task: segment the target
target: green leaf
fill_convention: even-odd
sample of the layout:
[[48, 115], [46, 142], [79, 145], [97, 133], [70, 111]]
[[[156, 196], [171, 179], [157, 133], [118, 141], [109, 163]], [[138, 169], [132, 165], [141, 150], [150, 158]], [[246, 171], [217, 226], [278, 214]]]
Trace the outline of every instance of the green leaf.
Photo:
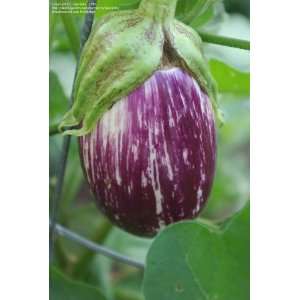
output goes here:
[[61, 273], [57, 268], [51, 267], [50, 272], [50, 300], [105, 300], [104, 296], [101, 294], [100, 290], [92, 286], [79, 282], [73, 281]]
[[148, 253], [143, 285], [143, 290], [147, 300], [209, 300], [249, 300], [249, 204], [240, 213], [235, 216], [227, 227], [225, 231], [209, 226], [205, 223], [194, 221], [187, 221], [175, 224], [168, 227], [156, 237]]
[[220, 61], [214, 59], [209, 61], [210, 69], [213, 76], [217, 83], [219, 92], [224, 93], [233, 93], [239, 95], [250, 95], [250, 74], [243, 72], [237, 70]]

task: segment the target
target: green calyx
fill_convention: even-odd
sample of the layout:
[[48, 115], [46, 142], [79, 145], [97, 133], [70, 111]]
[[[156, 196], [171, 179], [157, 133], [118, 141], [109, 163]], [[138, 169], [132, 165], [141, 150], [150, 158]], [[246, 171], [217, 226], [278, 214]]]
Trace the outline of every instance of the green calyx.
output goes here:
[[74, 103], [72, 107], [66, 114], [60, 124], [60, 129], [72, 127], [79, 128], [67, 130], [63, 133], [79, 136], [88, 134], [102, 117], [117, 101], [126, 96], [150, 77], [156, 70], [173, 66], [179, 66], [192, 74], [199, 84], [208, 94], [218, 117], [217, 96], [216, 86], [210, 74], [208, 66], [202, 54], [201, 40], [198, 34], [191, 28], [174, 19], [177, 0], [142, 0], [138, 9], [131, 11], [122, 11], [108, 14], [95, 24], [88, 40], [84, 47], [79, 63], [78, 71], [74, 88]]

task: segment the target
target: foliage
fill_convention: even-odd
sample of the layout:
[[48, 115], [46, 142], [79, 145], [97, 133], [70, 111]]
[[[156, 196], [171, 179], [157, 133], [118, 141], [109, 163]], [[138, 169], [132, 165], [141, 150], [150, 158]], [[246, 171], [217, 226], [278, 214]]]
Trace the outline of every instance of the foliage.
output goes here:
[[[249, 298], [249, 204], [238, 215], [234, 217], [226, 228], [222, 230], [203, 221], [186, 221], [172, 225], [157, 236], [150, 249], [148, 255], [143, 288], [146, 299], [175, 300], [228, 299], [237, 300]], [[161, 254], [168, 248], [173, 249], [166, 255]]]
[[[62, 201], [60, 205], [59, 222], [69, 228], [88, 238], [136, 259], [146, 264], [145, 274], [135, 268], [121, 264], [94, 253], [61, 237], [56, 240], [54, 261], [56, 266], [50, 273], [50, 300], [85, 299], [130, 300], [183, 299], [232, 299], [249, 300], [249, 206], [244, 205], [249, 199], [249, 70], [243, 66], [249, 64], [249, 54], [233, 55], [226, 47], [214, 46], [205, 46], [205, 55], [210, 58], [210, 67], [221, 94], [220, 101], [221, 107], [225, 114], [226, 123], [218, 132], [218, 153], [216, 179], [207, 206], [200, 217], [206, 220], [182, 222], [168, 227], [153, 240], [137, 238], [111, 226], [95, 206], [81, 170], [76, 139], [72, 139], [64, 185]], [[70, 15], [66, 18], [57, 15], [50, 18], [50, 105], [49, 109], [50, 125], [59, 121], [67, 110], [75, 68], [75, 59], [78, 48], [78, 36], [84, 15]], [[225, 22], [234, 18], [226, 13], [220, 1], [214, 1], [203, 10], [201, 3], [210, 1], [188, 1], [180, 0], [177, 10], [177, 17], [199, 29], [216, 34]], [[57, 183], [56, 173], [62, 141], [62, 135], [50, 136], [50, 194]], [[97, 11], [97, 19], [112, 9], [128, 9], [137, 7], [139, 0], [104, 0], [98, 2], [102, 8]], [[226, 221], [226, 231], [215, 230], [215, 224], [222, 224]], [[226, 35], [230, 36], [239, 23], [235, 23], [233, 28], [227, 27]], [[242, 17], [244, 22], [242, 27], [249, 21]], [[244, 207], [241, 213], [236, 213]]]

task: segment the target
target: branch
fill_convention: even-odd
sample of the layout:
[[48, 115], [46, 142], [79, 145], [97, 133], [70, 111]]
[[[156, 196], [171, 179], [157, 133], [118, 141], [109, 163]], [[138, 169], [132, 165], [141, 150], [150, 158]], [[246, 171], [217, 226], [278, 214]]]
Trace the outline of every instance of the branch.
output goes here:
[[[60, 156], [58, 167], [57, 183], [52, 197], [51, 221], [50, 232], [50, 261], [52, 260], [53, 254], [54, 244], [55, 232], [54, 228], [57, 220], [59, 204], [61, 197], [64, 178], [66, 166], [70, 144], [71, 136], [64, 136], [62, 150]], [[84, 24], [81, 31], [80, 38], [80, 49], [77, 61], [76, 69], [73, 80], [72, 91], [69, 105], [72, 106], [74, 97], [74, 84], [76, 79], [78, 68], [78, 63], [81, 51], [90, 33], [93, 21], [95, 10], [97, 0], [89, 0], [87, 10], [88, 10], [85, 17]]]
[[57, 223], [54, 227], [56, 233], [68, 239], [69, 240], [73, 241], [93, 251], [115, 260], [121, 263], [123, 263], [137, 268], [143, 271], [145, 267], [143, 263], [137, 261], [121, 254], [103, 246], [97, 244], [89, 240], [70, 230], [64, 227]]
[[198, 32], [201, 37], [203, 42], [215, 44], [224, 46], [242, 49], [246, 50], [250, 50], [250, 42], [246, 40], [239, 39], [222, 36], [211, 34], [199, 31]]

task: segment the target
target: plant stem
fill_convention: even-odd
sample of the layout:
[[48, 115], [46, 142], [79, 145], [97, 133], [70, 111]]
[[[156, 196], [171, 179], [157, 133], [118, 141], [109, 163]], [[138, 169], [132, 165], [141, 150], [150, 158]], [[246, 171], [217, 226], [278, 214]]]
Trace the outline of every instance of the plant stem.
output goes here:
[[95, 12], [97, 1], [98, 0], [88, 0], [87, 8], [88, 8], [83, 25], [81, 29], [80, 40], [81, 47], [80, 52], [81, 52], [83, 47], [87, 40], [90, 34], [92, 27], [94, 19]]
[[222, 36], [211, 34], [199, 31], [198, 32], [201, 37], [203, 41], [203, 42], [215, 44], [230, 47], [237, 48], [246, 50], [250, 50], [250, 42], [246, 40], [239, 39]]
[[[57, 181], [53, 195], [52, 200], [51, 218], [50, 235], [50, 261], [52, 261], [53, 255], [54, 244], [55, 234], [55, 225], [57, 220], [59, 208], [59, 204], [61, 196], [65, 172], [69, 149], [71, 138], [71, 136], [65, 136], [63, 140], [63, 145], [59, 161]], [[78, 57], [77, 62], [76, 70], [74, 76], [71, 96], [69, 105], [71, 106], [73, 102], [74, 94], [74, 85], [76, 78], [77, 74], [79, 57], [83, 47], [90, 33], [93, 21], [96, 4], [97, 0], [89, 0], [88, 5], [88, 11], [85, 17], [84, 24], [81, 31], [80, 40], [81, 43]]]
[[82, 245], [91, 250], [120, 262], [137, 268], [141, 270], [144, 270], [144, 264], [133, 259], [123, 255], [110, 249], [103, 246], [97, 244], [87, 239], [68, 229], [58, 224], [55, 224], [54, 228], [56, 233], [70, 240]]

